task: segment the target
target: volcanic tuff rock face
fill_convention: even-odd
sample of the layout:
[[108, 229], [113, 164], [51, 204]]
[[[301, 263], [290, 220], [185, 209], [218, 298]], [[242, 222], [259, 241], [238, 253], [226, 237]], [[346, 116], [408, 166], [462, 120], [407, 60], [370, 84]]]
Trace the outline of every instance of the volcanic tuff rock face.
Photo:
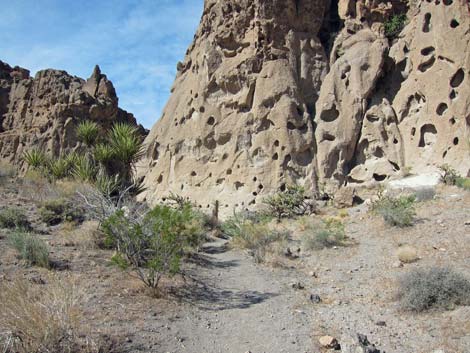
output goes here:
[[398, 39], [391, 41], [384, 34], [384, 23], [392, 14], [408, 10], [400, 1], [307, 0], [206, 0], [201, 23], [184, 61], [178, 64], [178, 73], [170, 99], [161, 118], [147, 137], [147, 156], [140, 166], [140, 172], [149, 188], [145, 196], [150, 202], [165, 196], [171, 191], [194, 199], [206, 207], [217, 199], [229, 210], [233, 206], [241, 208], [258, 203], [261, 197], [296, 182], [315, 194], [324, 183], [329, 191], [349, 183], [355, 185], [384, 180], [399, 174], [408, 166], [419, 172], [428, 166], [449, 163], [465, 174], [470, 166], [467, 142], [470, 122], [469, 62], [470, 18], [467, 5], [461, 0], [417, 1], [408, 12], [410, 20]]
[[39, 71], [34, 78], [30, 78], [29, 71], [18, 67], [12, 68], [8, 65], [0, 61], [0, 158], [12, 162], [18, 162], [23, 152], [31, 148], [42, 148], [46, 151], [56, 155], [76, 147], [78, 143], [75, 134], [75, 127], [78, 122], [87, 119], [94, 120], [104, 128], [108, 128], [117, 121], [130, 123], [135, 125], [136, 121], [133, 116], [118, 107], [118, 99], [112, 83], [101, 73], [99, 67], [95, 67], [92, 76], [86, 81], [77, 77], [71, 76], [64, 71], [52, 70]]

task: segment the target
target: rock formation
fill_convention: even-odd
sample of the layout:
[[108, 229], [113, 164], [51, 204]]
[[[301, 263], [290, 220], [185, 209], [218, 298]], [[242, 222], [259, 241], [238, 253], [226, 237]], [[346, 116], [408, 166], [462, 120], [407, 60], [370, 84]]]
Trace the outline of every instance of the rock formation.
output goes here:
[[0, 159], [6, 160], [10, 162], [19, 162], [23, 151], [32, 148], [40, 148], [50, 153], [58, 155], [77, 146], [78, 142], [75, 135], [75, 127], [78, 122], [88, 119], [98, 122], [104, 129], [109, 128], [115, 122], [125, 122], [136, 125], [136, 121], [132, 114], [118, 108], [118, 99], [113, 85], [100, 71], [100, 67], [96, 66], [91, 77], [87, 80], [72, 76], [63, 71], [55, 70], [49, 70], [39, 71], [34, 78], [30, 77], [29, 71], [18, 67], [13, 68], [0, 61]]
[[[145, 197], [151, 203], [171, 192], [190, 197], [206, 208], [217, 199], [226, 210], [239, 209], [259, 204], [262, 197], [283, 188], [290, 183], [302, 184], [314, 195], [324, 186], [330, 193], [345, 185], [364, 185], [389, 179], [409, 169], [418, 173], [429, 167], [449, 163], [465, 175], [470, 167], [468, 130], [470, 126], [470, 49], [470, 19], [468, 6], [464, 0], [414, 1], [408, 5], [402, 1], [350, 0], [206, 0], [200, 26], [183, 62], [178, 64], [178, 72], [171, 97], [160, 120], [156, 123], [146, 140], [147, 153], [139, 168], [148, 188]], [[388, 38], [383, 25], [395, 15], [407, 12], [409, 22], [396, 38]]]

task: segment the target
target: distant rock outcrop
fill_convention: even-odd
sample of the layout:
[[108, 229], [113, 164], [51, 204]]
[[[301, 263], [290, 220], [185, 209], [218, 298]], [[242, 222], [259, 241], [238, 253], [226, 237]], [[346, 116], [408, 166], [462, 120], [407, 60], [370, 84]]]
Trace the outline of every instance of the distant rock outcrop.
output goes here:
[[[304, 185], [313, 195], [323, 188], [332, 194], [343, 185], [364, 185], [389, 179], [411, 169], [417, 173], [447, 162], [466, 175], [470, 167], [469, 139], [470, 119], [470, 18], [468, 4], [464, 0], [388, 1], [366, 0], [206, 0], [200, 26], [183, 62], [178, 64], [178, 72], [171, 96], [162, 116], [147, 137], [147, 154], [140, 166], [140, 173], [148, 187], [145, 197], [152, 202], [172, 192], [190, 197], [206, 208], [217, 199], [226, 210], [258, 204], [261, 197], [293, 183]], [[409, 21], [399, 35], [392, 38], [385, 30], [385, 23], [406, 12]]]
[[24, 150], [32, 148], [40, 148], [50, 153], [57, 155], [77, 147], [78, 143], [75, 133], [75, 126], [81, 121], [89, 119], [95, 121], [106, 130], [116, 122], [126, 122], [137, 126], [136, 121], [132, 114], [118, 108], [118, 99], [113, 85], [100, 71], [100, 67], [96, 66], [91, 77], [87, 81], [58, 70], [47, 70], [39, 71], [34, 78], [30, 77], [28, 70], [17, 67], [12, 68], [7, 64], [0, 61], [0, 160], [6, 160], [10, 162], [18, 162]]

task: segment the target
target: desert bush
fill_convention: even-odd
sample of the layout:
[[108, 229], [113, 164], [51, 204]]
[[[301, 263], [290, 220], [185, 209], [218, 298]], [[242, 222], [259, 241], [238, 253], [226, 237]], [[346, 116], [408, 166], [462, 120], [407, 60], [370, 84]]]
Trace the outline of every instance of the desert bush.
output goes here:
[[6, 180], [10, 178], [13, 178], [17, 173], [17, 169], [12, 165], [8, 163], [0, 161], [0, 185]]
[[451, 309], [457, 305], [470, 305], [470, 281], [463, 275], [450, 268], [432, 267], [430, 268], [413, 270], [402, 277], [399, 281], [399, 296], [402, 308], [407, 310], [420, 312], [434, 308], [441, 309]]
[[261, 263], [265, 261], [267, 255], [278, 247], [276, 245], [286, 243], [290, 233], [270, 229], [266, 224], [258, 223], [254, 223], [248, 220], [239, 223], [234, 227], [230, 226], [231, 238], [231, 244], [235, 247], [249, 250], [254, 259], [257, 263]]
[[396, 198], [382, 195], [379, 199], [372, 204], [372, 211], [377, 214], [383, 217], [384, 221], [391, 226], [403, 227], [412, 225], [415, 214], [415, 195], [407, 196], [401, 196]]
[[45, 242], [40, 239], [36, 236], [29, 233], [24, 232], [20, 231], [16, 231], [11, 233], [8, 237], [8, 241], [10, 245], [18, 252], [19, 257], [23, 260], [30, 266], [37, 266], [47, 268], [49, 268], [50, 263], [49, 258], [49, 251], [47, 246]]
[[470, 178], [458, 177], [460, 178], [457, 178], [455, 185], [466, 190], [470, 190]]
[[0, 335], [0, 352], [5, 353], [99, 353], [109, 352], [104, 345], [101, 345], [91, 338], [86, 329], [79, 323], [82, 316], [79, 303], [81, 292], [75, 282], [71, 278], [59, 279], [51, 276], [47, 278], [47, 285], [34, 284], [23, 278], [9, 282], [4, 280], [0, 285]]
[[82, 222], [84, 219], [84, 214], [83, 210], [79, 208], [76, 204], [74, 204], [72, 199], [59, 198], [55, 199], [44, 201], [39, 209], [39, 214], [42, 221], [48, 225], [56, 225], [61, 223], [65, 221], [74, 222]]
[[335, 246], [343, 246], [346, 238], [344, 226], [340, 219], [328, 218], [318, 223], [309, 223], [306, 227], [304, 234], [302, 236], [302, 244], [304, 248], [308, 250], [328, 248]]
[[132, 217], [126, 214], [125, 210], [119, 210], [104, 221], [102, 227], [108, 243], [116, 249], [116, 253], [111, 260], [123, 269], [129, 269], [135, 272], [144, 284], [152, 289], [157, 293], [160, 281], [163, 276], [172, 276], [179, 272], [182, 257], [187, 249], [198, 247], [203, 239], [203, 231], [200, 223], [190, 207], [185, 207], [182, 211], [166, 206], [159, 205], [140, 217]]
[[439, 167], [439, 168], [441, 172], [441, 180], [444, 184], [449, 185], [456, 185], [457, 181], [460, 177], [459, 173], [453, 168], [449, 165], [448, 164], [444, 164]]
[[30, 229], [30, 223], [24, 211], [19, 208], [9, 207], [5, 207], [0, 210], [0, 228], [9, 228]]
[[398, 35], [406, 25], [407, 17], [405, 13], [400, 13], [402, 14], [395, 14], [390, 17], [384, 24], [385, 34], [387, 37], [392, 38]]
[[298, 186], [288, 186], [285, 191], [267, 197], [263, 199], [263, 203], [267, 206], [267, 213], [277, 218], [278, 222], [280, 222], [282, 218], [289, 218], [298, 215], [310, 214], [314, 212], [314, 205], [306, 201], [305, 188]]

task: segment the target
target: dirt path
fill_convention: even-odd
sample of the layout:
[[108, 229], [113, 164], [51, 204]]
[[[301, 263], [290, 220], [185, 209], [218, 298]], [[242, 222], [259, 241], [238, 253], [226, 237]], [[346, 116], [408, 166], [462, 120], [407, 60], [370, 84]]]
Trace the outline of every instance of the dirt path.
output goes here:
[[181, 307], [181, 315], [169, 326], [166, 337], [161, 337], [160, 348], [162, 352], [180, 352], [211, 353], [228, 352], [238, 353], [251, 352], [255, 353], [270, 352], [307, 352], [312, 345], [310, 315], [311, 306], [306, 299], [307, 292], [293, 289], [291, 284], [297, 280], [295, 270], [274, 270], [254, 264], [253, 260], [238, 250], [228, 250], [224, 241], [220, 240], [206, 245], [203, 254], [196, 260], [204, 266], [195, 266], [190, 272], [190, 276], [197, 281], [180, 296], [188, 304]]

